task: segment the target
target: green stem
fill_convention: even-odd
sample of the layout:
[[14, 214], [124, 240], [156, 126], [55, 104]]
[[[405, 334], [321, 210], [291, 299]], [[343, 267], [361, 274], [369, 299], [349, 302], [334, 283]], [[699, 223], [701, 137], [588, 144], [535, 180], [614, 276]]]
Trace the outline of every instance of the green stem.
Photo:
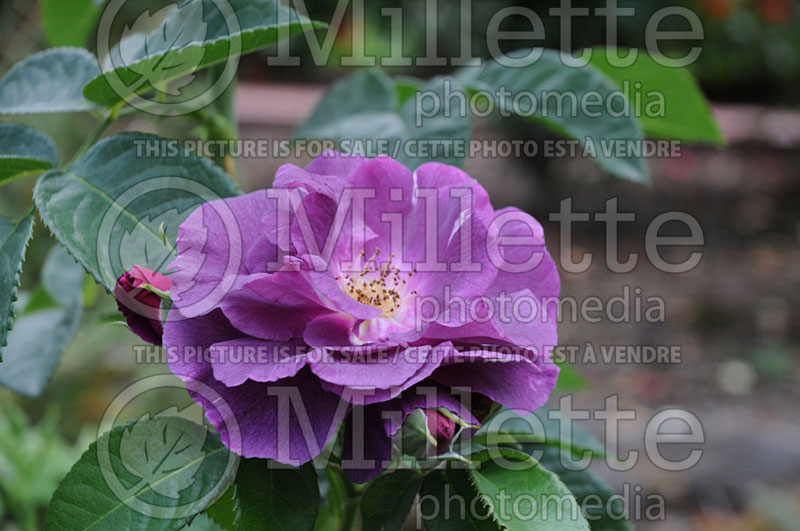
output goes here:
[[[236, 86], [237, 86], [236, 78], [234, 78], [219, 95], [211, 106], [216, 112], [215, 114], [223, 120], [226, 124], [226, 128], [231, 138], [238, 138], [238, 132], [235, 105]], [[218, 73], [221, 75], [221, 71]]]
[[361, 488], [347, 480], [341, 467], [331, 463], [326, 469], [326, 475], [330, 484], [330, 488], [328, 496], [328, 502], [338, 523], [338, 531], [352, 531], [357, 521], [357, 517], [360, 505], [361, 493]]
[[[206, 105], [200, 109], [186, 108], [185, 117], [193, 120], [207, 127], [210, 139], [227, 141], [238, 139], [238, 131], [235, 110], [236, 79], [235, 78], [218, 94], [209, 93]], [[128, 117], [141, 112], [147, 114], [150, 107], [155, 109], [162, 103], [164, 92], [159, 90], [159, 97], [162, 101], [152, 102], [145, 102], [136, 106], [127, 106], [116, 110], [115, 119]], [[239, 161], [228, 155], [215, 158], [215, 162], [229, 173], [234, 179], [239, 173]], [[207, 73], [213, 79], [220, 75], [224, 69], [224, 65], [217, 65], [209, 68]], [[179, 101], [170, 105], [175, 109], [181, 109], [182, 105]]]
[[337, 522], [341, 521], [344, 506], [348, 497], [342, 478], [338, 472], [334, 470], [330, 466], [325, 469], [326, 476], [329, 482], [328, 501], [332, 513]]
[[[235, 77], [214, 100], [210, 105], [201, 111], [205, 114], [211, 138], [221, 140], [238, 140], [238, 132], [235, 108], [236, 81]], [[226, 155], [216, 162], [221, 166], [231, 175], [235, 178], [239, 173], [238, 160]], [[222, 75], [225, 65], [218, 65], [209, 69], [209, 75], [213, 78]]]
[[339, 527], [339, 531], [353, 531], [356, 522], [359, 506], [359, 498], [350, 498], [345, 505], [341, 522]]
[[17, 521], [20, 527], [24, 531], [36, 531], [39, 527], [38, 520], [35, 507], [27, 503], [19, 501], [21, 502], [16, 503], [16, 508], [9, 511]]
[[211, 137], [217, 140], [232, 140], [238, 138], [235, 130], [225, 119], [211, 108], [211, 112], [207, 112], [205, 108], [191, 114], [196, 120], [209, 128]]
[[119, 106], [118, 106], [111, 109], [109, 113], [105, 118], [92, 132], [82, 145], [73, 156], [67, 164], [70, 165], [87, 151], [91, 146], [95, 144], [106, 130], [118, 117]]

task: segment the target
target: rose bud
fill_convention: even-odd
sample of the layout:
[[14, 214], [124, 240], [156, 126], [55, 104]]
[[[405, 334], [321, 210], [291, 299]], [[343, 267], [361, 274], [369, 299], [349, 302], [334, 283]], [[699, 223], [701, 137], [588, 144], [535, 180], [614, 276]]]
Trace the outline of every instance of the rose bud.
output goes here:
[[152, 344], [161, 345], [163, 329], [161, 318], [161, 310], [162, 296], [151, 288], [155, 288], [159, 292], [168, 292], [171, 287], [171, 282], [169, 277], [141, 267], [134, 265], [132, 269], [122, 274], [117, 281], [114, 292], [118, 307], [131, 330], [142, 339]]
[[451, 417], [446, 416], [436, 409], [427, 409], [425, 412], [427, 419], [427, 425], [429, 433], [436, 439], [437, 445], [437, 453], [441, 453], [447, 450], [452, 439], [456, 432], [456, 421]]

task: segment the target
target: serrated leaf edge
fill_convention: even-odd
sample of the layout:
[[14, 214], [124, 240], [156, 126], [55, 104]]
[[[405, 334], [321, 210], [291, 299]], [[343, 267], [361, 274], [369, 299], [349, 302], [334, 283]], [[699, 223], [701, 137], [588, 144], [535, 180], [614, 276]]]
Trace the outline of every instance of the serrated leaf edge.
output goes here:
[[[67, 251], [69, 255], [89, 273], [96, 283], [102, 286], [107, 293], [113, 293], [114, 286], [106, 286], [101, 278], [93, 271], [77, 256], [73, 253], [69, 246], [62, 239], [58, 231], [54, 229], [55, 225], [42, 207], [44, 201], [41, 197], [41, 190], [42, 184], [49, 174], [56, 172], [60, 174], [69, 173], [78, 174], [70, 170], [76, 163], [99, 147], [113, 140], [126, 136], [150, 138], [159, 141], [166, 141], [170, 140], [153, 134], [138, 132], [123, 132], [103, 139], [95, 144], [79, 159], [75, 161], [68, 167], [63, 169], [57, 168], [47, 171], [37, 182], [33, 192], [33, 197], [41, 219], [50, 232]], [[219, 173], [220, 178], [226, 180], [239, 195], [243, 192], [238, 183], [230, 178], [230, 176], [208, 159], [192, 152], [183, 146], [180, 147], [182, 155], [189, 158], [195, 158], [212, 173]]]
[[[65, 476], [59, 482], [57, 487], [54, 492], [53, 496], [48, 503], [48, 518], [49, 516], [49, 506], [52, 502], [56, 494], [61, 488], [66, 479], [83, 457], [91, 453], [97, 453], [97, 443], [104, 437], [111, 437], [112, 432], [119, 427], [121, 431], [130, 429], [134, 425], [140, 421], [135, 419], [122, 424], [112, 427], [112, 429], [104, 433], [90, 444], [86, 451], [84, 451], [78, 459], [72, 466]], [[208, 456], [221, 450], [230, 451], [221, 443], [220, 447], [204, 455], [203, 460], [205, 460]], [[175, 418], [196, 424], [189, 420], [181, 417], [173, 417]], [[230, 481], [233, 482], [236, 474], [232, 474]], [[105, 513], [101, 519], [106, 517], [109, 513]], [[125, 505], [125, 500], [118, 500], [122, 501], [122, 505]], [[45, 529], [47, 529], [47, 519], [45, 522]], [[209, 430], [203, 426], [209, 433], [214, 433]], [[113, 510], [115, 510], [121, 505], [117, 505]], [[163, 418], [174, 418], [172, 417], [160, 417]], [[98, 522], [101, 520], [97, 520], [93, 525]], [[164, 481], [162, 479], [158, 481]]]
[[2, 362], [2, 351], [3, 347], [7, 346], [7, 340], [8, 334], [13, 327], [13, 323], [15, 316], [14, 305], [18, 299], [17, 294], [17, 290], [24, 260], [29, 243], [32, 238], [32, 234], [35, 223], [35, 218], [32, 212], [24, 216], [17, 221], [14, 226], [8, 237], [0, 246], [1, 249], [10, 237], [18, 230], [21, 223], [29, 217], [31, 221], [27, 231], [28, 233], [15, 271], [12, 275], [11, 288], [8, 310], [8, 317], [6, 323], [0, 323], [1, 328], [0, 331], [0, 362]]
[[[575, 504], [578, 509], [578, 511], [586, 524], [586, 528], [590, 530], [590, 525], [586, 519], [582, 509], [574, 494], [561, 479], [559, 475], [547, 468], [537, 460], [531, 456], [519, 451], [503, 448], [496, 448], [502, 452], [505, 450], [511, 450], [510, 454], [514, 453], [514, 458], [518, 458], [522, 461], [529, 461], [535, 464], [534, 466], [542, 470], [549, 475], [554, 482], [562, 487], [562, 488], [569, 496]], [[473, 473], [480, 473], [480, 468], [470, 468], [467, 475], [472, 480]], [[501, 523], [504, 529], [509, 529], [506, 525]], [[479, 493], [482, 497], [485, 495]]]

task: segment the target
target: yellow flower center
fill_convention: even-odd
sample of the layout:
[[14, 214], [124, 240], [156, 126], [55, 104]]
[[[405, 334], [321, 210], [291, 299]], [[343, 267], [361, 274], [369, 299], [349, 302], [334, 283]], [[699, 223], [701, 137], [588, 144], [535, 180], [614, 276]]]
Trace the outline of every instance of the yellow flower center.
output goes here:
[[[343, 272], [341, 276], [336, 277], [348, 295], [359, 302], [382, 310], [381, 317], [389, 317], [394, 316], [400, 307], [402, 294], [408, 280], [413, 276], [414, 271], [403, 273], [389, 261], [380, 266], [375, 262], [380, 253], [380, 249], [376, 248], [375, 252], [365, 263], [363, 269]], [[416, 291], [411, 291], [412, 295], [416, 295]], [[367, 254], [362, 250], [362, 257]]]

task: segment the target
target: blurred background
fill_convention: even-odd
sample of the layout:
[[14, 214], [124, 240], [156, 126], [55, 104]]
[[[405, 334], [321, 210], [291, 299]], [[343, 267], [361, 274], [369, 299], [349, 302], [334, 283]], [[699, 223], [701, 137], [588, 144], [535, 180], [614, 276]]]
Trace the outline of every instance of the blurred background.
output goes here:
[[[795, 530], [800, 519], [800, 272], [800, 6], [792, 0], [708, 0], [677, 2], [639, 0], [635, 17], [621, 18], [619, 46], [644, 47], [643, 21], [649, 14], [666, 5], [685, 5], [700, 15], [705, 33], [701, 58], [689, 68], [710, 100], [727, 146], [682, 146], [680, 158], [648, 159], [653, 186], [636, 185], [603, 174], [591, 160], [562, 158], [469, 159], [465, 169], [488, 189], [495, 207], [513, 205], [533, 213], [546, 227], [551, 254], [558, 256], [558, 225], [547, 220], [563, 198], [572, 197], [575, 212], [603, 213], [606, 200], [618, 196], [619, 211], [636, 213], [636, 222], [620, 224], [620, 253], [639, 252], [640, 262], [630, 274], [614, 274], [605, 267], [605, 225], [598, 222], [579, 223], [573, 229], [574, 253], [593, 252], [594, 264], [583, 274], [562, 273], [563, 294], [582, 300], [591, 295], [607, 299], [641, 287], [641, 298], [662, 297], [666, 310], [665, 323], [564, 322], [560, 328], [560, 344], [573, 345], [680, 345], [680, 364], [575, 364], [559, 390], [574, 393], [576, 407], [599, 408], [609, 394], [618, 394], [620, 408], [637, 410], [637, 420], [620, 424], [619, 448], [643, 450], [644, 427], [654, 413], [669, 406], [685, 408], [701, 419], [706, 436], [703, 458], [690, 470], [673, 474], [655, 467], [643, 456], [631, 472], [615, 473], [599, 462], [595, 471], [621, 490], [625, 483], [666, 499], [666, 520], [634, 522], [639, 530]], [[112, 297], [88, 284], [83, 323], [43, 395], [32, 400], [0, 389], [0, 529], [34, 528], [58, 481], [94, 437], [98, 421], [115, 394], [139, 377], [167, 370], [161, 365], [136, 365], [132, 347], [136, 338], [121, 325], [106, 323], [116, 310]], [[242, 58], [237, 97], [239, 132], [243, 138], [289, 138], [331, 83], [351, 71], [342, 68], [314, 66], [301, 36], [291, 46], [301, 57], [301, 67], [266, 66], [269, 50]], [[667, 211], [688, 212], [700, 222], [705, 238], [702, 261], [693, 271], [675, 276], [658, 271], [644, 259], [644, 236], [649, 221]], [[0, 1], [0, 74], [28, 55], [49, 46], [42, 31], [38, 3], [21, 0]], [[421, 23], [404, 23], [404, 52], [424, 56], [423, 3], [381, 0], [367, 5], [366, 38], [368, 55], [389, 55], [389, 18], [380, 16], [380, 8], [414, 4]], [[96, 123], [92, 116], [71, 114], [18, 120], [35, 126], [56, 140], [63, 162], [80, 145]], [[549, 133], [528, 123], [492, 118], [474, 122], [474, 138], [546, 138]], [[241, 163], [241, 182], [246, 191], [269, 186], [277, 166], [287, 162], [305, 164], [307, 160], [244, 159]], [[439, 0], [439, 44], [442, 55], [458, 56], [458, 0]], [[203, 136], [203, 132], [178, 117], [152, 122], [136, 117], [115, 125], [119, 129], [154, 131], [172, 137]], [[41, 223], [37, 223], [22, 279], [22, 290], [33, 290], [52, 241]], [[0, 188], [0, 214], [19, 218], [29, 207], [35, 178], [26, 178]], [[473, 53], [486, 56], [485, 29], [488, 18], [511, 1], [485, 0], [473, 4]], [[605, 44], [605, 19], [592, 16], [575, 20], [575, 49]], [[545, 19], [549, 47], [558, 47], [558, 21], [545, 13], [559, 2], [547, 0], [532, 7]], [[330, 21], [337, 2], [319, 0], [308, 6], [310, 18]], [[345, 22], [336, 37], [333, 57], [350, 54], [350, 27]], [[409, 67], [389, 72], [427, 78], [448, 68]], [[602, 424], [583, 421], [582, 425], [601, 436]], [[606, 2], [573, 2], [577, 6], [596, 7]]]

